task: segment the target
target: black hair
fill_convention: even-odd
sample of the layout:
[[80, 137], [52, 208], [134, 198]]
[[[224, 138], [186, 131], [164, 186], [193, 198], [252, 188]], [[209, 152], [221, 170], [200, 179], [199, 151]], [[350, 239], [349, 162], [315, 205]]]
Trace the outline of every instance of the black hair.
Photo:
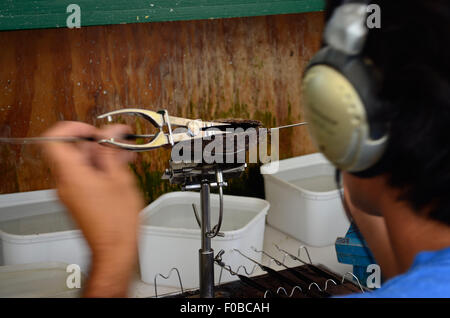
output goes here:
[[[430, 218], [450, 225], [450, 0], [379, 0], [371, 2], [378, 4], [381, 9], [381, 29], [370, 29], [365, 49], [363, 54], [372, 60], [381, 75], [380, 97], [384, 104], [383, 119], [389, 122], [389, 140], [386, 152], [374, 170], [387, 175], [389, 183], [392, 187], [401, 189], [399, 200], [406, 200], [415, 211], [427, 211]], [[330, 17], [333, 11], [342, 2], [329, 0], [327, 4], [326, 19]]]

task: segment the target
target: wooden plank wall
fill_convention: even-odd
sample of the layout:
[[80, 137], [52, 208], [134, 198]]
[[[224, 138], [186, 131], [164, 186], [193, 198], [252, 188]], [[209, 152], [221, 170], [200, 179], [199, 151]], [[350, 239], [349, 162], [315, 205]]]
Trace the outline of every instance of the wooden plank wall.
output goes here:
[[36, 29], [45, 28], [63, 28], [68, 27], [67, 20], [72, 21], [73, 13], [77, 12], [81, 26], [105, 25], [118, 24], [210, 19], [258, 16], [281, 14], [312, 12], [324, 10], [325, 6], [325, 0], [150, 0], [129, 0], [125, 1], [119, 0], [79, 0], [75, 1], [71, 0], [1, 0], [0, 5], [0, 30]]
[[[127, 107], [137, 107], [157, 110], [166, 107], [172, 115], [206, 119], [236, 117], [262, 120], [266, 126], [289, 124], [303, 120], [300, 85], [302, 70], [315, 51], [319, 49], [323, 22], [323, 13], [300, 14], [215, 20], [149, 23], [88, 27], [77, 29], [55, 29], [0, 32], [0, 136], [21, 137], [39, 135], [58, 120], [76, 120], [101, 125], [96, 116], [107, 111]], [[38, 146], [0, 145], [0, 194], [52, 188], [53, 182]], [[281, 151], [283, 158], [315, 152], [305, 128], [284, 130], [281, 134]], [[141, 160], [150, 165], [150, 171], [161, 171], [166, 167], [169, 154], [165, 149], [141, 154]]]

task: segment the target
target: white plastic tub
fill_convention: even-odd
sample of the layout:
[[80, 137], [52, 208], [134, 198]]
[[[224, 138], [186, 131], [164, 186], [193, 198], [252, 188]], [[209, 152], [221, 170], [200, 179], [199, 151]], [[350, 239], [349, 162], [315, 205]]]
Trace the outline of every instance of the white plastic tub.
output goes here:
[[88, 271], [90, 259], [90, 250], [80, 230], [78, 230], [69, 215], [59, 201], [54, 190], [39, 191], [0, 195], [0, 265], [8, 265], [34, 263], [59, 262], [79, 265], [84, 273]]
[[[152, 285], [156, 274], [167, 275], [174, 266], [179, 270], [184, 288], [195, 288], [199, 286], [199, 257], [198, 252], [201, 246], [200, 230], [193, 213], [192, 203], [198, 204], [196, 208], [200, 209], [200, 194], [193, 192], [173, 192], [160, 197], [141, 212], [141, 220], [139, 250], [140, 271], [142, 280]], [[260, 199], [232, 196], [224, 196], [224, 216], [221, 230], [226, 236], [212, 239], [212, 247], [216, 255], [222, 249], [224, 250], [223, 261], [236, 271], [240, 265], [244, 265], [248, 270], [252, 269], [254, 264], [237, 253], [232, 249], [237, 249], [256, 260], [261, 260], [261, 253], [257, 253], [250, 248], [253, 247], [262, 251], [265, 225], [265, 216], [270, 206], [268, 202]], [[218, 221], [219, 202], [218, 195], [211, 194], [211, 222], [213, 227]], [[167, 281], [158, 276], [157, 285], [179, 287], [179, 281], [175, 271]], [[222, 274], [221, 282], [236, 280], [236, 276], [231, 276], [225, 269]], [[219, 282], [220, 267], [215, 264], [215, 284]], [[242, 269], [238, 273], [244, 273]]]
[[261, 171], [264, 177], [266, 199], [270, 202], [271, 207], [267, 218], [268, 224], [292, 236], [309, 246], [321, 247], [334, 244], [337, 237], [344, 236], [350, 224], [343, 208], [334, 178], [335, 168], [327, 161], [323, 155], [317, 153], [280, 161], [278, 171], [274, 174], [268, 174], [268, 165], [262, 166]]
[[61, 263], [39, 263], [37, 264], [26, 264], [18, 265], [0, 266], [0, 298], [40, 298], [44, 297], [59, 298], [74, 298], [81, 297], [81, 289], [84, 285], [85, 277], [81, 272], [81, 288], [76, 288], [70, 289], [67, 285], [67, 279], [71, 273], [66, 271], [69, 264]]

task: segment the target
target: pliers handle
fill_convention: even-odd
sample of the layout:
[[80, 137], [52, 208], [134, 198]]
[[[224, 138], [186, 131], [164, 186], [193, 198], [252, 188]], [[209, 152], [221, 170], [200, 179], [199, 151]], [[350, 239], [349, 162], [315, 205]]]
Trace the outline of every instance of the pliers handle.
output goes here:
[[[152, 123], [159, 130], [155, 135], [150, 142], [143, 144], [129, 144], [115, 141], [113, 138], [100, 140], [99, 144], [107, 144], [124, 149], [138, 152], [145, 151], [165, 146], [172, 146], [176, 143], [183, 141], [191, 140], [195, 138], [204, 138], [214, 135], [227, 133], [222, 131], [205, 131], [202, 129], [214, 127], [229, 126], [229, 123], [210, 122], [199, 120], [195, 120], [178, 117], [169, 116], [167, 110], [161, 110], [157, 112], [149, 110], [133, 108], [127, 108], [114, 111], [103, 114], [97, 117], [98, 119], [108, 118], [108, 121], [112, 121], [112, 116], [119, 115], [128, 115], [139, 116]], [[173, 134], [172, 130], [172, 126], [186, 127], [188, 132]], [[167, 134], [164, 130], [165, 126], [167, 129]]]

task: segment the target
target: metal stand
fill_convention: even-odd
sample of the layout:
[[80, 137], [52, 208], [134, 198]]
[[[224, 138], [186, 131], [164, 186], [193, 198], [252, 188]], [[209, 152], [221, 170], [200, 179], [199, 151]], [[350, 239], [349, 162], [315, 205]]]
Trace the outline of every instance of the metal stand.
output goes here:
[[[216, 176], [216, 182], [212, 183], [207, 178], [201, 181], [200, 185], [189, 185], [189, 189], [200, 187], [201, 215], [201, 220], [198, 216], [195, 205], [193, 205], [194, 213], [201, 230], [201, 248], [199, 251], [199, 270], [200, 292], [200, 297], [205, 298], [214, 298], [214, 252], [211, 246], [211, 239], [217, 236], [224, 236], [220, 232], [223, 216], [223, 186], [228, 185], [223, 180], [223, 174], [221, 170], [217, 170], [215, 174]], [[219, 215], [219, 220], [216, 226], [211, 230], [210, 220], [211, 218], [210, 193], [211, 187], [219, 187], [220, 208]]]
[[[214, 252], [211, 246], [211, 239], [217, 236], [224, 236], [220, 231], [223, 217], [223, 187], [228, 185], [224, 180], [225, 175], [228, 178], [239, 176], [246, 168], [246, 164], [235, 165], [230, 167], [215, 165], [202, 165], [175, 163], [170, 161], [170, 169], [167, 169], [163, 177], [170, 180], [173, 184], [181, 184], [183, 190], [200, 190], [201, 214], [201, 219], [198, 214], [195, 204], [193, 204], [194, 215], [201, 230], [201, 248], [199, 251], [199, 267], [200, 297], [205, 298], [214, 298]], [[210, 190], [216, 186], [219, 190], [219, 198], [220, 202], [219, 217], [218, 223], [211, 230], [211, 217]]]
[[207, 235], [211, 232], [210, 223], [210, 186], [207, 180], [202, 182], [200, 194], [201, 200], [201, 210], [202, 214], [201, 221], [201, 248], [199, 251], [199, 266], [200, 288], [200, 297], [205, 298], [214, 298], [214, 252], [211, 246], [211, 238]]

